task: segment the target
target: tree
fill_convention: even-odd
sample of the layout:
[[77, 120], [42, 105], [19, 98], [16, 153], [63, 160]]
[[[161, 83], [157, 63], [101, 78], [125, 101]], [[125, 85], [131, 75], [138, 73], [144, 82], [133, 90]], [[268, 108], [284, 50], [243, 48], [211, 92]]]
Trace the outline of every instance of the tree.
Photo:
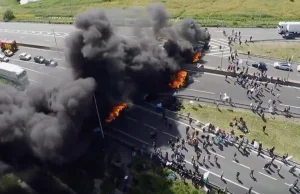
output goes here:
[[3, 16], [3, 20], [5, 21], [9, 21], [15, 18], [14, 14], [12, 10], [9, 9], [5, 11]]

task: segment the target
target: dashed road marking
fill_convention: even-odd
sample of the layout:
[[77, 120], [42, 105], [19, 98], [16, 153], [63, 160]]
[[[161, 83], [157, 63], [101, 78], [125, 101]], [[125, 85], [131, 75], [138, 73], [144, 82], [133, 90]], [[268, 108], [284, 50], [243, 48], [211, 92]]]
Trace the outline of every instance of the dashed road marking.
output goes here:
[[261, 172], [258, 173], [274, 180], [278, 180], [277, 179], [271, 176], [265, 174]]
[[150, 144], [142, 140], [131, 135], [120, 130], [116, 128], [113, 128], [114, 130], [124, 135], [136, 140], [137, 141], [138, 141], [144, 144], [148, 145]]
[[143, 124], [149, 128], [154, 129], [152, 130], [156, 130], [158, 129], [154, 127], [146, 124]]
[[239, 163], [233, 160], [232, 162], [239, 165], [248, 169], [249, 169], [251, 168], [247, 166]]
[[137, 120], [132, 118], [133, 117], [126, 116], [126, 118], [132, 121], [137, 122]]

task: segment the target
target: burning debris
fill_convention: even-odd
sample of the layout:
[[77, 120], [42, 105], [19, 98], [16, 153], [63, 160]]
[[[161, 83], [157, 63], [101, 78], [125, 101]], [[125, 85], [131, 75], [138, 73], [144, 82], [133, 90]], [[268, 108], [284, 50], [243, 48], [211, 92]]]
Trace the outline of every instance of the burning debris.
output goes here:
[[194, 54], [193, 59], [193, 63], [195, 63], [199, 62], [199, 61], [201, 57], [201, 52], [198, 52]]
[[127, 104], [125, 103], [123, 103], [118, 105], [114, 107], [113, 108], [111, 112], [110, 111], [108, 118], [106, 120], [107, 124], [108, 123], [112, 121], [118, 117], [121, 111], [127, 107]]
[[182, 70], [181, 70], [177, 72], [174, 76], [173, 80], [169, 85], [171, 88], [176, 89], [177, 89], [183, 86], [187, 75], [187, 72]]

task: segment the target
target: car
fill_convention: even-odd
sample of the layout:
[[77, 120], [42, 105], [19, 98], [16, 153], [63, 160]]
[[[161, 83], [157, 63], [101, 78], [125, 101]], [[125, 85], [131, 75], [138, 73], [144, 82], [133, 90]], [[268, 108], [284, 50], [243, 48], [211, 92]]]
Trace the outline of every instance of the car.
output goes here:
[[297, 66], [297, 71], [300, 72], [300, 65]]
[[261, 71], [267, 71], [268, 69], [267, 70], [267, 65], [263, 62], [257, 62], [259, 63], [254, 63], [253, 62], [252, 67], [254, 67], [260, 70]]
[[45, 60], [45, 66], [54, 67], [56, 67], [58, 65], [57, 61], [53, 60], [55, 59], [51, 59], [49, 60]]
[[41, 56], [36, 56], [35, 55], [34, 60], [36, 63], [40, 63], [41, 64], [45, 62], [45, 58]]
[[275, 67], [273, 68], [280, 69], [290, 71], [292, 71], [291, 64], [287, 62], [275, 62], [273, 66]]
[[4, 51], [4, 55], [8, 57], [11, 57], [13, 54], [14, 53], [10, 50], [8, 49]]
[[9, 58], [4, 55], [0, 54], [0, 62], [9, 62]]
[[27, 61], [31, 59], [31, 55], [26, 53], [21, 53], [19, 56], [20, 60], [26, 60]]

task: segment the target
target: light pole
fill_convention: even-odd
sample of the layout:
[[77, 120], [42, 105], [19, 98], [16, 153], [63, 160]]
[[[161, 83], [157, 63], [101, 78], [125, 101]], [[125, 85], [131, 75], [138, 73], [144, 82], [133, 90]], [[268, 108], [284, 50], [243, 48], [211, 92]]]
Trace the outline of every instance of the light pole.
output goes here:
[[99, 113], [97, 103], [95, 96], [95, 93], [93, 96], [95, 104], [97, 115], [100, 128], [102, 136], [104, 139], [104, 134], [101, 122], [100, 114]]
[[288, 81], [290, 73], [292, 69], [292, 63], [293, 57], [292, 55], [290, 62], [290, 67], [288, 72], [287, 81]]
[[221, 61], [221, 65], [220, 69], [222, 70], [223, 58], [223, 52], [224, 52], [221, 45], [219, 47], [222, 54]]
[[54, 29], [51, 29], [53, 33], [54, 39], [56, 44], [57, 50], [58, 52], [58, 46], [56, 38]]

